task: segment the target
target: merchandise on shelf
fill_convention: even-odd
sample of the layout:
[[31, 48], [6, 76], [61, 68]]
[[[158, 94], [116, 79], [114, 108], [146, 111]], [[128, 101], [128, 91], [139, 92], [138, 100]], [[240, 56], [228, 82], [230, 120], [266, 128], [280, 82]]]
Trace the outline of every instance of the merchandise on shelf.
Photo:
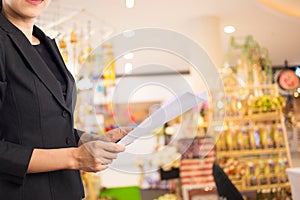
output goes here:
[[237, 158], [224, 157], [219, 160], [220, 165], [224, 170], [225, 173], [232, 179], [233, 183], [238, 184], [241, 180], [245, 187], [267, 185], [284, 184], [288, 182], [287, 176], [286, 175], [285, 170], [289, 165], [287, 158], [280, 158], [271, 156], [271, 157], [249, 159], [241, 160]]
[[[284, 107], [285, 105], [285, 101], [283, 97], [276, 95], [271, 95], [265, 94], [261, 96], [255, 97], [254, 96], [250, 94], [246, 96], [242, 99], [241, 98], [238, 92], [237, 94], [233, 94], [226, 96], [226, 112], [227, 116], [234, 117], [250, 116], [256, 114], [281, 111]], [[241, 90], [247, 90], [246, 88], [242, 88]]]
[[265, 189], [261, 189], [257, 191], [256, 195], [256, 199], [267, 199], [290, 200], [291, 198], [291, 191], [289, 189], [285, 188], [282, 188], [278, 187], [280, 188], [275, 188], [269, 189], [271, 188]]
[[285, 147], [284, 138], [284, 134], [282, 126], [281, 128], [281, 123], [272, 121], [268, 122], [252, 124], [234, 125], [233, 123], [229, 123], [226, 127], [228, 127], [220, 135], [217, 142], [216, 147], [217, 151], [220, 152], [224, 151], [243, 150], [269, 149], [276, 149]]
[[[276, 85], [269, 85], [265, 86], [261, 86], [255, 86], [226, 88], [226, 94], [230, 100], [229, 104], [235, 104], [236, 106], [231, 106], [228, 110], [229, 115], [225, 118], [225, 125], [221, 131], [216, 133], [217, 137], [216, 152], [217, 161], [231, 180], [240, 191], [256, 191], [264, 189], [281, 188], [290, 188], [285, 169], [291, 166], [291, 159], [288, 145], [282, 108], [284, 104], [280, 96], [278, 98], [278, 90]], [[232, 98], [241, 92], [238, 90], [248, 91], [246, 96], [251, 96], [251, 105], [250, 102], [238, 104], [237, 98]], [[255, 96], [255, 91], [263, 91], [264, 95]], [[243, 106], [245, 106], [245, 110], [241, 112]], [[248, 111], [251, 106], [251, 112]]]

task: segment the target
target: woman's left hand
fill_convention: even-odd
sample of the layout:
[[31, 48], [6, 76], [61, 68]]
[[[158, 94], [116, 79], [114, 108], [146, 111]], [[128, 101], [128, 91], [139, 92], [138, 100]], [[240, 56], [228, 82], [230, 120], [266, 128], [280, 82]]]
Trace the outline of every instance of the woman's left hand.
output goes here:
[[134, 129], [131, 127], [118, 127], [120, 128], [113, 129], [109, 131], [104, 134], [98, 135], [86, 133], [83, 134], [80, 139], [78, 143], [78, 147], [79, 146], [88, 142], [93, 141], [101, 140], [102, 141], [112, 142], [116, 142], [123, 138], [125, 136], [131, 131]]

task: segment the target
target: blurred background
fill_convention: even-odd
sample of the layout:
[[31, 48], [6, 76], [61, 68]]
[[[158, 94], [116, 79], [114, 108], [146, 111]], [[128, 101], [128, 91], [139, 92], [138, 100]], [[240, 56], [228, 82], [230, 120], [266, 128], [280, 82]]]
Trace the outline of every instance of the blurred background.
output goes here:
[[[206, 51], [222, 78], [224, 90], [216, 91], [223, 95], [225, 113], [221, 113], [220, 102], [215, 99], [210, 99], [152, 133], [153, 137], [145, 141], [137, 142], [128, 148], [130, 152], [142, 152], [130, 160], [116, 162], [140, 173], [133, 174], [120, 172], [112, 169], [96, 174], [82, 174], [88, 199], [217, 199], [221, 195], [212, 174], [212, 163], [219, 164], [244, 199], [290, 199], [294, 190], [285, 169], [300, 166], [300, 158], [298, 150], [299, 122], [300, 31], [300, 2], [296, 0], [229, 0], [225, 1], [209, 0], [116, 0], [112, 1], [106, 0], [53, 0], [49, 8], [38, 20], [37, 24], [49, 35], [55, 38], [68, 68], [77, 80], [78, 96], [76, 126], [93, 134], [101, 134], [115, 127], [126, 125], [136, 126], [150, 114], [151, 109], [164, 103], [182, 88], [178, 84], [178, 80], [183, 77], [196, 94], [205, 91], [210, 92], [205, 80], [194, 68], [191, 64], [174, 54], [156, 50], [142, 50], [123, 53], [121, 44], [106, 42], [111, 38], [120, 34], [126, 37], [134, 37], [135, 29], [151, 27], [170, 30], [182, 34], [195, 42]], [[123, 92], [132, 94], [129, 102], [113, 96], [119, 82], [126, 80]], [[223, 127], [214, 127], [211, 121], [211, 115], [226, 115]], [[161, 83], [164, 79], [165, 87], [153, 83], [130, 92], [133, 87], [143, 82]], [[177, 133], [182, 135], [173, 146], [168, 143]], [[142, 153], [153, 154], [150, 160], [141, 159]], [[206, 147], [212, 150], [204, 157], [200, 154]], [[152, 167], [160, 169], [150, 173], [144, 170]], [[187, 149], [183, 153], [180, 148], [186, 145]], [[191, 135], [190, 130], [196, 130], [196, 135]]]

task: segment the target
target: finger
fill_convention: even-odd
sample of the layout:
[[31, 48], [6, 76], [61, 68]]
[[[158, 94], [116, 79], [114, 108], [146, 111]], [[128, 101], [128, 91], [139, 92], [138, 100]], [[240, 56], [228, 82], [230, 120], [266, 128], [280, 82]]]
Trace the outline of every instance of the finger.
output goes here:
[[98, 134], [100, 135], [92, 135], [92, 141], [96, 141], [99, 140], [103, 141], [110, 142], [110, 137], [109, 139], [106, 135], [102, 134]]
[[111, 159], [116, 159], [117, 157], [117, 153], [113, 153], [113, 152], [106, 151], [102, 149], [103, 150], [96, 151], [95, 155], [92, 155], [96, 158], [99, 159], [103, 158], [113, 160]]
[[95, 141], [96, 142], [95, 147], [97, 149], [102, 149], [109, 152], [115, 153], [119, 153], [125, 151], [125, 147], [122, 145], [111, 142]]
[[131, 127], [121, 127], [116, 129], [115, 129], [108, 132], [107, 133], [106, 135], [108, 135], [108, 138], [109, 136], [112, 142], [116, 142], [123, 138], [126, 135], [131, 131], [134, 129]]
[[93, 141], [101, 140], [102, 141], [110, 141], [110, 138], [109, 138], [103, 134], [99, 135], [91, 134], [87, 134], [83, 135], [80, 139], [83, 144], [86, 143]]
[[97, 141], [97, 140], [109, 142], [111, 141], [109, 137], [108, 138], [105, 134], [101, 134], [99, 135], [94, 135], [93, 140], [93, 141]]
[[99, 157], [101, 158], [96, 158], [97, 162], [96, 164], [99, 165], [99, 164], [103, 165], [107, 165], [112, 163], [112, 159], [105, 159], [107, 158]]
[[134, 127], [120, 127], [121, 130], [127, 133], [128, 133], [134, 129]]
[[96, 166], [93, 170], [93, 172], [97, 172], [102, 171], [108, 168], [108, 165], [106, 165], [100, 164]]
[[119, 135], [123, 136], [123, 137], [133, 130], [135, 128], [131, 127], [120, 127], [119, 130]]

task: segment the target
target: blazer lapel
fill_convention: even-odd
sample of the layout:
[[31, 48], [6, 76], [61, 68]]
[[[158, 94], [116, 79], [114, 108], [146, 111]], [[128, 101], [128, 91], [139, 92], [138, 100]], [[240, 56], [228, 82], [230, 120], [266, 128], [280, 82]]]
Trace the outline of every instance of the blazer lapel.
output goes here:
[[69, 108], [66, 106], [65, 101], [63, 97], [61, 86], [60, 87], [59, 83], [51, 72], [46, 64], [41, 58], [39, 54], [35, 51], [30, 43], [23, 35], [19, 34], [9, 34], [10, 37], [22, 54], [28, 63], [31, 68], [38, 77], [53, 95], [57, 100], [64, 108], [70, 112]]
[[[34, 49], [24, 34], [8, 20], [6, 18], [1, 12], [0, 14], [0, 28], [7, 32], [8, 35], [14, 43], [26, 60], [31, 68], [44, 85], [49, 90], [59, 103], [62, 106], [71, 113], [71, 106], [69, 106], [67, 106], [63, 96], [61, 87], [58, 81], [50, 71], [46, 64], [39, 55]], [[42, 31], [35, 26], [34, 29], [34, 34], [36, 34], [43, 38], [49, 45], [55, 58], [56, 58], [59, 64], [59, 67], [63, 67], [65, 70], [65, 66], [57, 48], [55, 41], [51, 41]], [[74, 85], [74, 81], [72, 75], [66, 75], [67, 84], [67, 101], [68, 105], [70, 105], [72, 100], [72, 90]], [[66, 74], [69, 72], [66, 69]]]
[[72, 75], [68, 70], [65, 64], [58, 48], [54, 39], [49, 39], [48, 37], [45, 41], [47, 46], [50, 47], [51, 52], [54, 57], [55, 58], [59, 68], [60, 68], [66, 78], [67, 84], [67, 88], [66, 103], [68, 107], [71, 106], [72, 102], [72, 93], [75, 81]]

